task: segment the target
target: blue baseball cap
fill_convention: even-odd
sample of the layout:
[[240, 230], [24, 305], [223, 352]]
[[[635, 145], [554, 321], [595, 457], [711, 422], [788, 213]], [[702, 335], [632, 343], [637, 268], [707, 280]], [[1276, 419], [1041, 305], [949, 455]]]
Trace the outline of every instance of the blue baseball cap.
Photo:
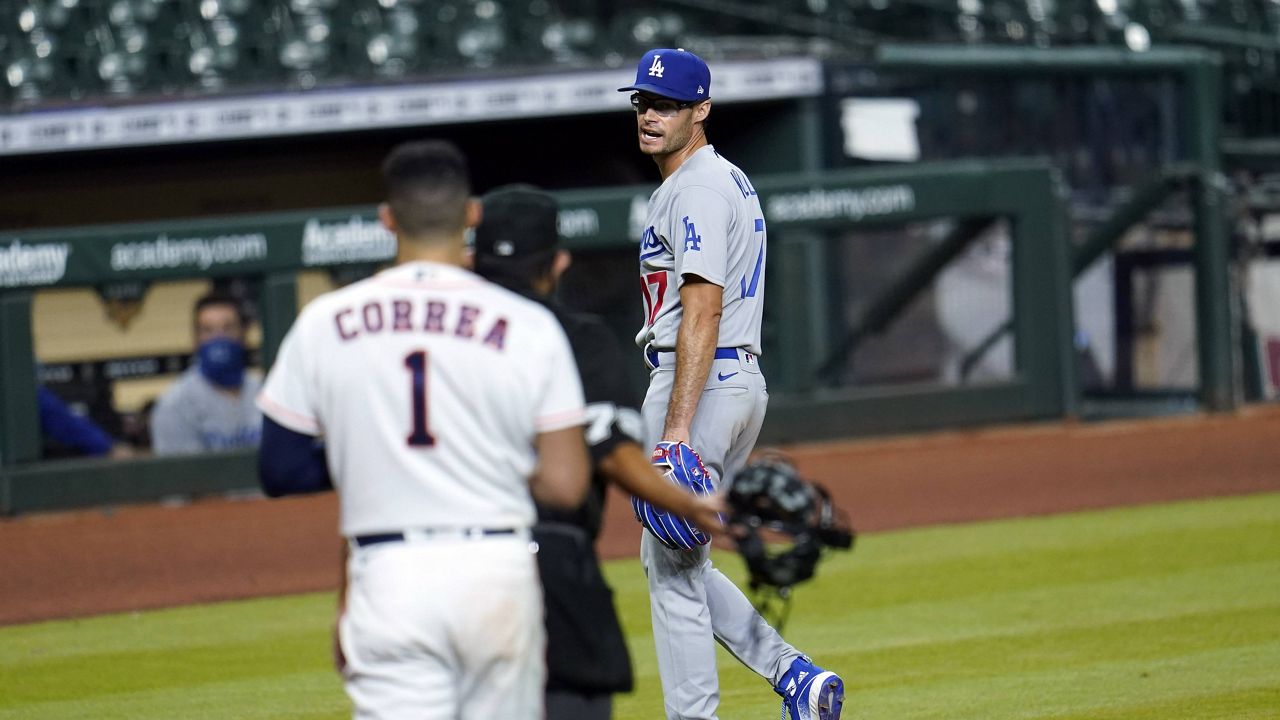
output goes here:
[[619, 92], [641, 91], [681, 101], [700, 101], [709, 98], [711, 77], [709, 69], [703, 59], [681, 48], [677, 49], [654, 49], [647, 52], [640, 61], [637, 67], [635, 84], [627, 87], [619, 88]]

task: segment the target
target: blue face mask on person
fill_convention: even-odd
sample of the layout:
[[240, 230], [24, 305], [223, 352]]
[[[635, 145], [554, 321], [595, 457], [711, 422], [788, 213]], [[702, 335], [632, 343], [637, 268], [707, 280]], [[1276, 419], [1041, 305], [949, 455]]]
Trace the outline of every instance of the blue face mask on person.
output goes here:
[[247, 353], [244, 344], [230, 338], [218, 337], [209, 340], [199, 346], [197, 353], [199, 370], [205, 378], [218, 387], [229, 389], [239, 388], [243, 383]]

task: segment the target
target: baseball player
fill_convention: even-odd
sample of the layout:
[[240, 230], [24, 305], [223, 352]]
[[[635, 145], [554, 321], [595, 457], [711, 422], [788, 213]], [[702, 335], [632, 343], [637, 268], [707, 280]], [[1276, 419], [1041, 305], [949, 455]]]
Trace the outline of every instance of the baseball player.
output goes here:
[[[639, 149], [656, 161], [663, 182], [651, 197], [639, 251], [645, 318], [637, 339], [652, 374], [642, 409], [647, 444], [681, 440], [697, 450], [716, 484], [743, 468], [760, 430], [769, 396], [759, 362], [766, 256], [766, 224], [757, 194], [745, 173], [722, 157], [707, 141], [704, 124], [711, 110], [711, 75], [704, 60], [682, 49], [653, 49], [638, 62], [635, 83], [619, 90], [630, 93], [636, 116]], [[715, 649], [716, 639], [752, 670], [770, 681], [794, 720], [838, 720], [845, 692], [840, 676], [816, 666], [770, 627], [736, 585], [712, 566], [707, 545], [691, 551], [669, 549], [645, 531], [641, 551], [650, 589], [652, 622], [667, 716], [672, 720], [715, 719], [719, 696]]]
[[239, 300], [232, 295], [215, 291], [198, 298], [193, 310], [193, 330], [196, 346], [196, 361], [157, 401], [151, 418], [152, 450], [159, 455], [194, 453], [256, 447], [260, 438], [261, 414], [254, 403], [262, 380], [246, 370], [245, 337], [249, 321]]
[[382, 165], [389, 196], [379, 209], [380, 219], [398, 238], [397, 266], [318, 298], [304, 308], [285, 338], [258, 401], [266, 417], [258, 467], [270, 495], [318, 490], [331, 482], [339, 494], [341, 531], [349, 549], [338, 630], [345, 687], [359, 719], [542, 719], [545, 670], [542, 600], [529, 528], [535, 520], [534, 500], [553, 506], [577, 507], [586, 491], [587, 471], [582, 390], [567, 339], [551, 311], [465, 271], [465, 229], [480, 219], [463, 156], [449, 143], [429, 141], [399, 145]]
[[593, 545], [600, 532], [607, 482], [613, 481], [627, 491], [712, 531], [720, 529], [719, 511], [725, 510], [721, 497], [697, 497], [666, 480], [654, 468], [640, 443], [641, 421], [633, 393], [620, 369], [624, 361], [623, 353], [607, 327], [595, 317], [569, 311], [551, 298], [559, 277], [571, 262], [568, 252], [559, 248], [556, 201], [548, 194], [529, 186], [509, 186], [489, 192], [483, 199], [483, 219], [475, 233], [474, 261], [477, 274], [542, 302], [554, 312], [567, 333], [581, 375], [587, 406], [587, 436], [594, 473], [585, 504], [568, 512], [540, 505], [534, 533], [539, 545], [538, 562], [544, 588], [548, 649], [547, 717], [556, 720], [609, 720], [613, 694], [632, 690], [630, 659], [608, 587], [601, 573]]
[[77, 413], [55, 393], [41, 383], [37, 388], [38, 417], [44, 442], [43, 457], [84, 456], [109, 456], [115, 458], [133, 457], [132, 447], [114, 439], [88, 416]]

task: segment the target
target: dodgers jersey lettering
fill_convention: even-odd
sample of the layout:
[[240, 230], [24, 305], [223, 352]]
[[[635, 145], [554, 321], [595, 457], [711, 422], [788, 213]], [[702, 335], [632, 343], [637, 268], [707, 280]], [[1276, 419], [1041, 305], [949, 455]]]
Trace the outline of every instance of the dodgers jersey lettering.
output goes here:
[[286, 336], [258, 401], [262, 410], [281, 425], [300, 433], [324, 436], [330, 473], [339, 492], [342, 534], [351, 536], [426, 527], [528, 527], [536, 515], [527, 482], [536, 464], [534, 436], [584, 422], [583, 392], [567, 339], [553, 314], [541, 305], [485, 281], [460, 267], [415, 261], [314, 299], [301, 313]]
[[640, 348], [674, 349], [683, 310], [678, 293], [686, 274], [697, 275], [723, 288], [723, 312], [720, 321], [718, 347], [743, 347], [755, 354], [760, 354], [766, 246], [765, 220], [757, 194], [744, 173], [708, 145], [693, 153], [651, 196], [643, 235], [640, 242], [640, 276], [645, 308], [645, 322], [635, 341]]

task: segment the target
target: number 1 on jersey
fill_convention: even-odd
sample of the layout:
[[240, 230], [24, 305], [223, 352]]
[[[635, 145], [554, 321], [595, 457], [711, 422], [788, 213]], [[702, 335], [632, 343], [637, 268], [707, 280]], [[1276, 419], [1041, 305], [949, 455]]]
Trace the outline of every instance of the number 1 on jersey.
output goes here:
[[426, 380], [427, 360], [427, 352], [419, 350], [412, 353], [405, 357], [404, 364], [409, 370], [411, 375], [412, 421], [412, 431], [407, 438], [408, 445], [416, 447], [429, 447], [435, 445], [435, 438], [427, 431], [427, 384]]

